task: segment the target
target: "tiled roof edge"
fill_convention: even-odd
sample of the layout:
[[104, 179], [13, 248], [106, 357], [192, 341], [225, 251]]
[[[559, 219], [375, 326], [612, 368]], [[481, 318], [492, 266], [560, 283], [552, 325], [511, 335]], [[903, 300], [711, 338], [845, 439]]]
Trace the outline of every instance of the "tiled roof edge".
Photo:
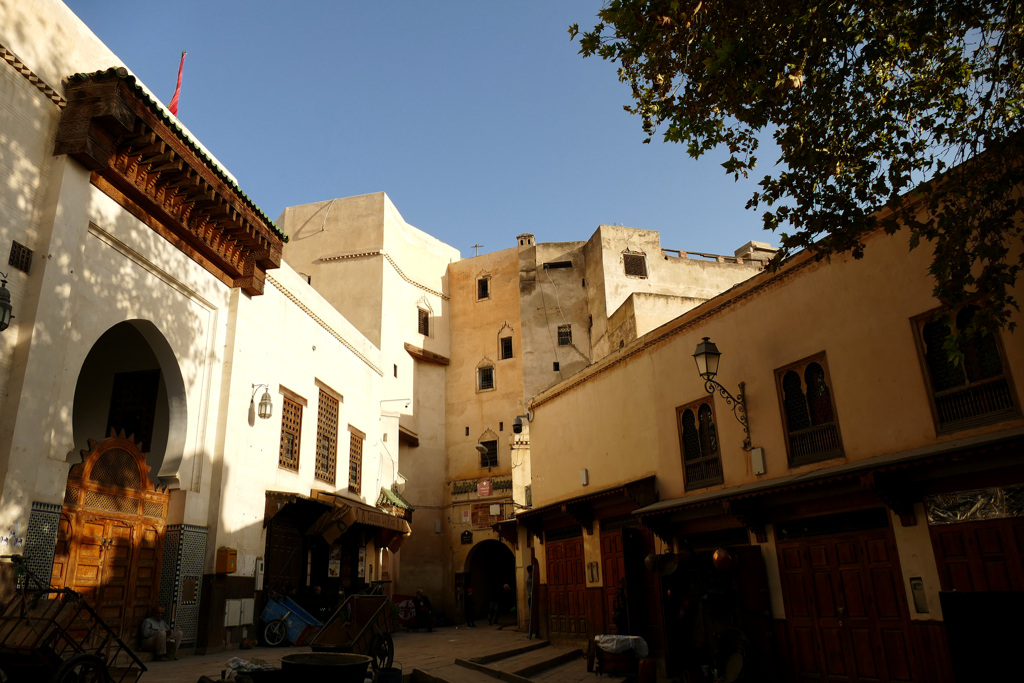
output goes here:
[[67, 79], [68, 82], [82, 81], [99, 76], [116, 76], [125, 82], [138, 94], [154, 113], [158, 115], [200, 159], [239, 195], [238, 196], [285, 242], [290, 238], [243, 192], [236, 181], [226, 169], [200, 146], [196, 140], [180, 126], [175, 117], [145, 89], [135, 76], [122, 67], [112, 67], [101, 71], [74, 74]]

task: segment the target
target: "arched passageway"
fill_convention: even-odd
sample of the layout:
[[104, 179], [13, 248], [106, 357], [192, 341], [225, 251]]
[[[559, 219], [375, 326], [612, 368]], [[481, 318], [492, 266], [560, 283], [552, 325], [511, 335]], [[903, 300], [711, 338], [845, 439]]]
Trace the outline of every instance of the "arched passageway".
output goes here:
[[[515, 555], [502, 541], [486, 540], [477, 544], [470, 550], [465, 563], [467, 575], [466, 587], [474, 590], [474, 615], [476, 619], [487, 619], [489, 602], [497, 602], [499, 609], [499, 623], [515, 623], [517, 617], [509, 611], [516, 603], [516, 588]], [[511, 590], [507, 592], [502, 589], [507, 584]]]

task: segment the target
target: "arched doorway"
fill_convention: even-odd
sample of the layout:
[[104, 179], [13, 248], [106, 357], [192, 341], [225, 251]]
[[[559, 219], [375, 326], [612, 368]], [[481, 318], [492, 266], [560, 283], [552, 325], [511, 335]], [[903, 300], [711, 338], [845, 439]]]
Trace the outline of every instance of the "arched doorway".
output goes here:
[[152, 482], [174, 484], [177, 466], [184, 448], [187, 418], [184, 382], [175, 355], [163, 335], [151, 321], [131, 320], [113, 325], [94, 343], [81, 368], [76, 386], [72, 421], [75, 446], [71, 459], [77, 463], [79, 451], [90, 450], [89, 440], [98, 441], [123, 430], [126, 436], [132, 436], [145, 456]]
[[[515, 555], [507, 545], [498, 540], [485, 540], [472, 547], [465, 561], [466, 579], [466, 587], [474, 590], [474, 617], [486, 619], [489, 604], [493, 599], [500, 605], [499, 623], [510, 624], [517, 622], [515, 616], [510, 617], [509, 607], [516, 604], [516, 588]], [[507, 583], [511, 589], [508, 595], [503, 595], [503, 587]]]

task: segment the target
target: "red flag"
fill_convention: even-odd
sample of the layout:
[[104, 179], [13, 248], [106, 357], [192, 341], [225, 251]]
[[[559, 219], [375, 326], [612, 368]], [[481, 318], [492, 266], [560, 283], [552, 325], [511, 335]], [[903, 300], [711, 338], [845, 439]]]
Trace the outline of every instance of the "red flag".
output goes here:
[[181, 86], [182, 75], [186, 52], [184, 50], [181, 54], [181, 62], [180, 62], [176, 88], [173, 96], [168, 106], [168, 110], [174, 115], [177, 116], [178, 112], [178, 105]]

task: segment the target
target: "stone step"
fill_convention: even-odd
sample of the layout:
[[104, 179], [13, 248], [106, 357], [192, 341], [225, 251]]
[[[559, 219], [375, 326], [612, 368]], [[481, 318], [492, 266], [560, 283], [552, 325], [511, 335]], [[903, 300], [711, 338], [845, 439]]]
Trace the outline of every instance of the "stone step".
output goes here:
[[584, 653], [578, 648], [550, 646], [540, 650], [527, 652], [491, 663], [489, 666], [503, 672], [508, 672], [524, 678], [529, 678], [541, 672], [582, 657]]
[[445, 666], [433, 668], [428, 672], [423, 672], [417, 669], [413, 672], [410, 678], [413, 683], [497, 683], [496, 678], [483, 672], [455, 664], [450, 664]]
[[522, 646], [478, 657], [472, 658], [468, 661], [479, 664], [486, 664], [513, 657], [547, 647], [551, 644], [544, 640], [536, 640]]

